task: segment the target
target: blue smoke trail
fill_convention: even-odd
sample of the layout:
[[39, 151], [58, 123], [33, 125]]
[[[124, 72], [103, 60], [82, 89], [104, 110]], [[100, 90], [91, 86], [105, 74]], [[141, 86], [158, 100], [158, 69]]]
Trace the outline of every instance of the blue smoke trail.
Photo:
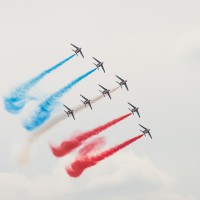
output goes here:
[[42, 73], [23, 84], [19, 87], [13, 90], [9, 96], [4, 98], [5, 109], [9, 112], [15, 114], [19, 113], [23, 108], [25, 106], [26, 102], [33, 98], [27, 95], [28, 91], [34, 86], [43, 78], [48, 74], [54, 70], [61, 66], [66, 62], [73, 58], [76, 54], [74, 54], [72, 55], [60, 62], [54, 66], [42, 72]]
[[43, 124], [50, 116], [52, 112], [58, 103], [57, 99], [58, 100], [60, 98], [74, 86], [83, 79], [94, 72], [97, 68], [95, 68], [77, 78], [67, 85], [55, 93], [50, 96], [37, 107], [39, 107], [37, 111], [34, 114], [30, 121], [26, 122], [23, 124], [26, 129], [30, 131], [31, 131]]

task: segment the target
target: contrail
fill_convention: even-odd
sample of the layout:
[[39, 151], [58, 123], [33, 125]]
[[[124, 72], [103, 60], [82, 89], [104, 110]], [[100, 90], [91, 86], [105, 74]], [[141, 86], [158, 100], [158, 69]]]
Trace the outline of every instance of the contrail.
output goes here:
[[91, 137], [95, 135], [97, 135], [103, 131], [109, 128], [119, 122], [123, 120], [132, 114], [133, 113], [128, 113], [128, 114], [121, 116], [104, 124], [93, 129], [80, 134], [74, 137], [72, 137], [72, 139], [62, 142], [59, 147], [55, 147], [51, 145], [50, 145], [52, 152], [56, 157], [60, 157], [64, 156], [72, 151], [76, 148], [80, 146], [83, 142], [84, 141]]
[[40, 126], [49, 118], [52, 112], [58, 103], [57, 100], [60, 98], [74, 86], [89, 75], [96, 71], [96, 68], [93, 69], [89, 71], [77, 78], [67, 85], [55, 93], [50, 96], [38, 106], [38, 109], [34, 114], [29, 121], [24, 122], [24, 126], [27, 130], [31, 131]]
[[31, 99], [28, 95], [29, 90], [33, 87], [43, 78], [47, 75], [61, 66], [66, 62], [73, 58], [76, 54], [74, 54], [72, 55], [60, 62], [54, 66], [44, 71], [37, 76], [28, 81], [15, 89], [14, 89], [8, 97], [4, 97], [4, 99], [5, 109], [9, 112], [14, 114], [18, 114], [23, 108], [25, 105], [27, 101]]
[[[20, 152], [18, 160], [26, 160], [30, 159], [31, 155], [31, 149], [33, 145], [37, 140], [38, 139], [43, 135], [49, 130], [55, 126], [62, 121], [67, 119], [68, 118], [66, 114], [67, 113], [62, 112], [58, 114], [51, 119], [45, 122], [43, 126], [42, 126], [37, 130], [31, 133], [31, 134], [26, 140], [24, 144], [21, 152]], [[86, 108], [85, 107], [84, 105], [80, 105], [75, 108], [74, 109], [74, 113], [77, 113]], [[104, 96], [102, 95], [100, 95], [91, 100], [91, 104], [92, 102], [93, 104], [104, 98]], [[112, 93], [116, 91], [116, 90], [120, 88], [119, 86], [116, 87], [110, 90], [110, 93]]]
[[[81, 175], [85, 169], [91, 167], [95, 165], [100, 161], [105, 160], [103, 159], [107, 158], [125, 147], [137, 140], [143, 136], [143, 134], [141, 134], [124, 142], [98, 154], [94, 156], [88, 156], [87, 153], [87, 149], [88, 147], [90, 152], [91, 148], [86, 146], [87, 147], [83, 147], [86, 149], [86, 155], [82, 156], [82, 157], [79, 155], [80, 158], [76, 159], [69, 167], [66, 167], [66, 172], [67, 172], [69, 176], [73, 177], [77, 177]], [[91, 147], [91, 144], [90, 145]]]

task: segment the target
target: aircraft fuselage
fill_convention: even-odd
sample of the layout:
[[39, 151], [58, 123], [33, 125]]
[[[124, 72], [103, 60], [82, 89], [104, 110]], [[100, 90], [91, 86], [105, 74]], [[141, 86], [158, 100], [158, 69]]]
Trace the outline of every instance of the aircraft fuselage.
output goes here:
[[98, 62], [97, 67], [102, 67], [103, 66], [103, 62], [99, 63]]
[[121, 82], [120, 85], [122, 85], [126, 84], [127, 80], [125, 80]]
[[109, 90], [105, 90], [107, 91], [103, 91], [103, 94], [108, 94], [109, 92]]
[[147, 129], [142, 132], [145, 134], [150, 132], [150, 129]]
[[79, 49], [74, 50], [77, 55], [81, 50], [81, 48], [77, 48]]
[[67, 111], [68, 116], [69, 115], [72, 114], [73, 111]]
[[132, 113], [137, 112], [139, 108], [135, 108], [131, 109], [131, 111]]
[[85, 102], [84, 100], [84, 104], [89, 104], [90, 102], [90, 100], [86, 100]]

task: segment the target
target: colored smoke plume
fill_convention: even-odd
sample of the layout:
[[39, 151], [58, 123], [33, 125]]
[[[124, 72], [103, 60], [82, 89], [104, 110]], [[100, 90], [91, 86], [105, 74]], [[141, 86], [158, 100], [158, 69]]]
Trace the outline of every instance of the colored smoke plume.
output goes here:
[[106, 123], [93, 129], [89, 131], [87, 131], [76, 136], [69, 140], [65, 141], [60, 144], [60, 146], [56, 147], [50, 145], [52, 152], [56, 157], [60, 157], [64, 156], [69, 153], [73, 150], [78, 147], [82, 144], [82, 142], [91, 137], [95, 135], [97, 135], [103, 131], [109, 128], [119, 122], [123, 120], [132, 114], [133, 113], [129, 113], [127, 114], [122, 116]]
[[94, 156], [88, 156], [87, 154], [81, 157], [80, 156], [79, 154], [78, 158], [68, 167], [66, 167], [66, 172], [67, 172], [69, 176], [73, 177], [77, 177], [81, 175], [85, 169], [91, 167], [95, 165], [100, 161], [105, 160], [103, 159], [107, 158], [120, 150], [124, 148], [135, 141], [139, 139], [144, 135], [142, 134], [141, 134], [124, 142], [98, 154]]
[[91, 155], [98, 151], [102, 148], [103, 144], [104, 146], [106, 142], [105, 139], [105, 137], [98, 137], [86, 144], [85, 145], [84, 147], [79, 150], [77, 159], [87, 156], [89, 156], [91, 153]]
[[4, 97], [4, 99], [5, 109], [9, 112], [14, 114], [18, 114], [23, 108], [27, 102], [28, 101], [34, 98], [28, 95], [29, 90], [32, 88], [42, 79], [48, 74], [55, 70], [59, 67], [63, 65], [63, 64], [71, 59], [76, 55], [74, 54], [72, 55], [60, 62], [54, 66], [44, 71], [37, 76], [28, 81], [15, 89], [14, 89], [8, 97]]
[[29, 131], [31, 131], [40, 126], [50, 117], [52, 112], [54, 109], [58, 104], [57, 100], [60, 98], [74, 86], [82, 80], [91, 74], [95, 71], [96, 71], [96, 68], [93, 69], [80, 76], [64, 87], [57, 92], [48, 97], [48, 98], [39, 105], [37, 110], [29, 120], [24, 122], [24, 127]]

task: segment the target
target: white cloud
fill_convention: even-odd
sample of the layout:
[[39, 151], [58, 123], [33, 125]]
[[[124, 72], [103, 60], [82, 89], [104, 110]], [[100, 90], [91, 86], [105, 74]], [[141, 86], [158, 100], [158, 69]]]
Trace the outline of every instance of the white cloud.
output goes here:
[[195, 200], [195, 197], [190, 196], [184, 197], [178, 194], [170, 192], [170, 189], [173, 184], [173, 178], [158, 168], [147, 158], [140, 158], [130, 151], [123, 151], [105, 160], [93, 167], [85, 170], [81, 176], [75, 179], [68, 176], [65, 172], [64, 168], [66, 165], [66, 159], [60, 159], [51, 174], [44, 175], [39, 174], [33, 177], [29, 177], [24, 174], [13, 173], [0, 173], [0, 187], [2, 191], [0, 193], [0, 199], [9, 200], [21, 198], [19, 200], [30, 199], [36, 199], [40, 200], [47, 199], [66, 199], [68, 196], [71, 199], [81, 199], [87, 197], [87, 199], [101, 199], [105, 196], [104, 191], [106, 191], [106, 199], [132, 199], [133, 195], [139, 199], [145, 199], [148, 193], [149, 199], [166, 199], [169, 197], [174, 200], [184, 199]]

